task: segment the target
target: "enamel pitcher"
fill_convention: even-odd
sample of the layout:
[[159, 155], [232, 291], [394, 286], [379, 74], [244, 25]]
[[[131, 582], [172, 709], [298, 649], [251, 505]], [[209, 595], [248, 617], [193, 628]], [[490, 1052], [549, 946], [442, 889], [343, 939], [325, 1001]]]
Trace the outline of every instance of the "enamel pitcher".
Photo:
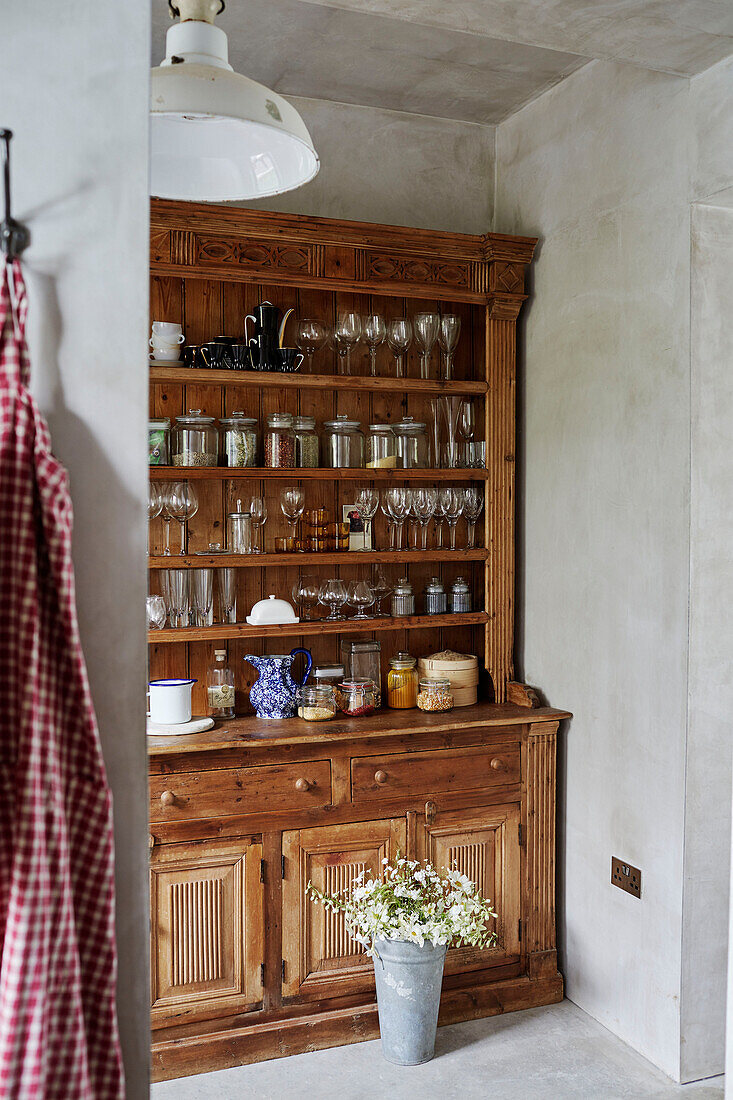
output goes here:
[[[243, 659], [255, 667], [259, 673], [259, 677], [250, 690], [250, 700], [256, 711], [257, 717], [263, 719], [283, 719], [295, 717], [297, 710], [296, 694], [299, 688], [306, 682], [312, 666], [312, 656], [309, 650], [297, 646], [288, 655], [246, 655]], [[302, 680], [296, 683], [290, 672], [295, 657], [301, 653], [305, 655], [306, 667]]]

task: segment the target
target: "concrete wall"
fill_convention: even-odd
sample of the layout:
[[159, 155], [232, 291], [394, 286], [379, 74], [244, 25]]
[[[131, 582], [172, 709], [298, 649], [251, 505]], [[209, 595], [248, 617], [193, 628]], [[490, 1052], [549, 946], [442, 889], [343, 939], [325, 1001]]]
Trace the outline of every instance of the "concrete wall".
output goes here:
[[146, 354], [148, 269], [147, 123], [150, 9], [146, 0], [69, 0], [53, 9], [43, 0], [3, 7], [3, 62], [0, 68], [0, 124], [15, 129], [13, 183], [16, 215], [29, 221], [34, 239], [25, 264], [29, 284], [33, 387], [50, 422], [55, 452], [69, 469], [75, 513], [74, 553], [80, 626], [115, 804], [119, 967], [118, 1000], [130, 1100], [146, 1097], [148, 1072], [146, 756], [143, 697], [146, 668], [144, 605], [147, 393]]
[[290, 97], [308, 126], [322, 164], [318, 176], [308, 185], [279, 197], [241, 205], [270, 210], [360, 221], [369, 221], [469, 233], [485, 233], [490, 227], [493, 208], [494, 128], [367, 107]]

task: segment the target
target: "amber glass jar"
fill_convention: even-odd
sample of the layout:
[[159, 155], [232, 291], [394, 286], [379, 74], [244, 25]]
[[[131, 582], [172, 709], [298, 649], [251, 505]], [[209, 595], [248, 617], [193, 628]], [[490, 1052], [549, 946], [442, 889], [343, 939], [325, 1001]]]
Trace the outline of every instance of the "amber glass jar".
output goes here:
[[387, 702], [389, 707], [395, 709], [407, 709], [416, 707], [417, 703], [418, 679], [418, 672], [416, 666], [416, 659], [407, 653], [401, 652], [391, 659], [387, 680]]

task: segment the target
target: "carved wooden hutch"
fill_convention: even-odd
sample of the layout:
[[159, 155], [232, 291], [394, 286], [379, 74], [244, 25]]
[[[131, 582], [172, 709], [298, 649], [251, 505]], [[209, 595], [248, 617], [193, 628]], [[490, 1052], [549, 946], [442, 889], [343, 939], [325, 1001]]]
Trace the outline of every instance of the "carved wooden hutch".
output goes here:
[[[151, 591], [162, 567], [237, 566], [239, 618], [266, 593], [289, 594], [299, 570], [351, 579], [364, 575], [364, 560], [381, 563], [392, 580], [408, 572], [416, 593], [437, 572], [449, 583], [460, 573], [470, 581], [474, 611], [459, 614], [274, 628], [237, 624], [155, 631], [150, 639], [150, 676], [195, 676], [194, 713], [205, 713], [204, 682], [214, 648], [226, 645], [237, 676], [237, 717], [197, 737], [150, 738], [153, 1063], [158, 1080], [377, 1036], [372, 963], [350, 938], [341, 920], [306, 899], [306, 883], [334, 889], [399, 850], [444, 865], [456, 862], [479, 883], [499, 913], [496, 948], [448, 952], [440, 1022], [456, 1021], [556, 1001], [563, 996], [555, 949], [555, 756], [557, 725], [568, 713], [537, 706], [532, 692], [512, 680], [514, 588], [515, 330], [535, 240], [494, 234], [470, 236], [159, 201], [152, 204], [151, 317], [182, 323], [189, 344], [243, 331], [244, 316], [261, 300], [329, 321], [344, 307], [396, 317], [429, 308], [458, 313], [463, 321], [454, 382], [421, 381], [412, 359], [408, 379], [396, 379], [387, 346], [380, 349], [378, 377], [337, 375], [334, 352], [320, 353], [314, 374], [293, 375], [151, 367], [151, 414], [172, 417], [191, 407], [219, 417], [240, 409], [261, 421], [273, 410], [315, 415], [319, 422], [345, 412], [363, 422], [426, 419], [431, 397], [446, 392], [471, 396], [481, 410], [479, 434], [487, 441], [487, 470], [299, 470], [284, 473], [307, 488], [307, 507], [329, 507], [336, 516], [358, 485], [484, 483], [486, 507], [476, 550], [389, 551], [377, 517], [373, 553], [269, 553], [273, 538], [287, 532], [276, 501], [283, 470], [151, 467], [151, 476], [162, 480], [195, 479], [201, 507], [189, 526], [188, 555], [174, 560], [160, 555], [161, 529], [151, 525]], [[261, 723], [252, 716], [247, 694], [255, 671], [241, 659], [246, 652], [286, 652], [295, 645], [310, 646], [319, 664], [338, 659], [339, 636], [363, 626], [382, 642], [384, 664], [400, 648], [421, 656], [446, 647], [480, 655], [480, 703], [443, 714], [383, 710], [371, 718]], [[270, 499], [264, 555], [197, 556], [212, 540], [223, 543], [223, 517], [239, 497], [259, 491]]]

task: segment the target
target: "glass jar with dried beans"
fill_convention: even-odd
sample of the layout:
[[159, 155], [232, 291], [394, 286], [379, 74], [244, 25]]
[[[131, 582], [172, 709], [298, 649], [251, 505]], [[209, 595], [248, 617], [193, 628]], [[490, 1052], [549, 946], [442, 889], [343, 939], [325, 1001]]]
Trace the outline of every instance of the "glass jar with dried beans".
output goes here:
[[247, 417], [242, 411], [235, 412], [229, 417], [221, 418], [223, 464], [229, 467], [256, 467], [257, 463], [258, 437], [258, 423], [256, 419]]
[[315, 428], [315, 418], [311, 416], [297, 416], [294, 421], [295, 449], [295, 462], [296, 468], [317, 468], [319, 464], [319, 438]]
[[295, 435], [293, 429], [293, 418], [291, 414], [285, 413], [274, 413], [267, 416], [267, 426], [264, 439], [264, 464], [266, 468], [277, 469], [286, 469], [295, 468]]
[[449, 710], [453, 708], [453, 697], [451, 689], [450, 679], [434, 679], [424, 678], [419, 680], [419, 689], [416, 702], [419, 709], [426, 712], [440, 712]]
[[205, 467], [218, 465], [218, 433], [213, 417], [206, 416], [200, 409], [191, 409], [186, 415], [178, 416], [171, 433], [171, 446], [173, 465], [185, 467]]
[[371, 679], [345, 679], [338, 686], [336, 690], [336, 699], [339, 709], [349, 717], [359, 717], [373, 714], [377, 708], [377, 687]]

